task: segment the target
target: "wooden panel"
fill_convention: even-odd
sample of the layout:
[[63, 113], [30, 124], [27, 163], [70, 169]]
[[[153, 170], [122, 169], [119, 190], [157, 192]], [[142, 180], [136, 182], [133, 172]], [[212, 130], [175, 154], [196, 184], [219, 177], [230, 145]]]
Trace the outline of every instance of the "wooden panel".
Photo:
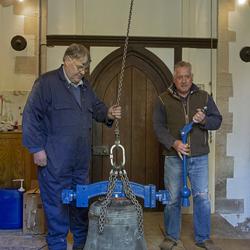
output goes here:
[[132, 98], [132, 123], [130, 128], [132, 132], [132, 143], [131, 147], [132, 153], [132, 161], [133, 165], [131, 179], [132, 180], [139, 183], [145, 184], [145, 177], [146, 155], [145, 157], [146, 147], [145, 143], [146, 135], [146, 124], [145, 120], [146, 110], [146, 77], [144, 73], [140, 71], [135, 67], [133, 69], [133, 76], [132, 83], [133, 81]]
[[10, 142], [7, 140], [0, 140], [0, 178], [0, 185], [1, 187], [5, 187], [11, 184], [10, 169], [9, 165], [10, 163], [11, 158], [10, 157]]
[[158, 94], [153, 86], [152, 82], [148, 78], [147, 83], [147, 92], [146, 123], [147, 124], [146, 131], [147, 129], [146, 134], [147, 135], [146, 140], [146, 183], [158, 183], [158, 186], [161, 186], [159, 177], [160, 175], [160, 170], [162, 167], [159, 157], [160, 153], [160, 146], [154, 133], [152, 120], [153, 112], [154, 105], [157, 98]]
[[14, 179], [20, 179], [18, 178], [24, 179], [24, 188], [29, 189], [31, 184], [31, 180], [37, 179], [36, 174], [36, 167], [33, 163], [32, 157], [26, 149], [22, 145], [22, 134], [19, 132], [1, 132], [0, 135], [0, 187], [15, 187], [19, 186], [11, 181]]
[[[124, 81], [122, 91], [120, 106], [121, 104], [123, 111], [122, 119], [119, 122], [120, 132], [121, 136], [121, 143], [124, 147], [125, 148], [126, 160], [125, 168], [129, 177], [131, 176], [132, 169], [131, 150], [132, 137], [131, 124], [132, 120], [131, 116], [132, 108], [132, 98], [131, 94], [132, 90], [132, 67], [127, 67], [125, 71], [124, 77]], [[121, 153], [118, 158], [119, 163], [121, 160]]]

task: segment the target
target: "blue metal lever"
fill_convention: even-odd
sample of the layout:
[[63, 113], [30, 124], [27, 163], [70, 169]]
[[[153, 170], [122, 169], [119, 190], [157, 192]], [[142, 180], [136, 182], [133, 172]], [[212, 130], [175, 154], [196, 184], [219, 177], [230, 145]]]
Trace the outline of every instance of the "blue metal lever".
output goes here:
[[[183, 173], [183, 186], [181, 192], [182, 201], [182, 205], [183, 207], [187, 207], [191, 205], [190, 204], [189, 198], [191, 194], [191, 192], [189, 188], [188, 189], [187, 180], [187, 156], [183, 154], [182, 157], [183, 157], [182, 161]], [[187, 143], [188, 134], [192, 129], [194, 122], [190, 122], [192, 123], [187, 124], [181, 129], [181, 133], [182, 143], [185, 144]]]

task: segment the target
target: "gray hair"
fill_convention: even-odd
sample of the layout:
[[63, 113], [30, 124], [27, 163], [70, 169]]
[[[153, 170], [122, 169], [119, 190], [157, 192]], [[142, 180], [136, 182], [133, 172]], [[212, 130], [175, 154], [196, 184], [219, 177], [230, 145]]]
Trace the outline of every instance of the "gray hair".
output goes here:
[[192, 71], [192, 67], [191, 63], [184, 61], [181, 61], [177, 62], [174, 66], [174, 70], [176, 70], [178, 68], [182, 67], [186, 67], [190, 69], [190, 71]]
[[184, 61], [180, 61], [178, 62], [174, 65], [174, 72], [173, 76], [175, 77], [176, 71], [176, 69], [184, 67], [189, 68], [192, 75], [192, 67], [191, 63]]
[[63, 57], [63, 61], [65, 61], [66, 57], [69, 57], [73, 59], [79, 59], [85, 57], [89, 58], [88, 59], [88, 63], [92, 62], [91, 61], [89, 50], [84, 46], [85, 45], [79, 44], [74, 43], [70, 45], [66, 50]]

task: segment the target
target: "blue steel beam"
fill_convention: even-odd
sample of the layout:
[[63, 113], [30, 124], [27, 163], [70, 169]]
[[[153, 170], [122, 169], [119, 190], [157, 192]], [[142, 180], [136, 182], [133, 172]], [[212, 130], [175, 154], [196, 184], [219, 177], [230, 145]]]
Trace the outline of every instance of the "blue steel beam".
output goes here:
[[[90, 199], [94, 197], [99, 196], [106, 195], [108, 188], [109, 181], [103, 181], [87, 185], [77, 185], [75, 191], [71, 189], [67, 189], [63, 190], [62, 195], [62, 200], [64, 204], [69, 204], [74, 201], [76, 201], [76, 207], [88, 207]], [[169, 193], [165, 190], [159, 190], [157, 193], [155, 185], [143, 185], [133, 182], [129, 182], [130, 186], [132, 190], [136, 196], [142, 198], [144, 201], [144, 207], [151, 208], [156, 207], [156, 200], [163, 204], [167, 204], [169, 200]], [[113, 193], [113, 197], [125, 197], [125, 194], [123, 190], [123, 185], [121, 181], [117, 180], [115, 184], [114, 192]]]

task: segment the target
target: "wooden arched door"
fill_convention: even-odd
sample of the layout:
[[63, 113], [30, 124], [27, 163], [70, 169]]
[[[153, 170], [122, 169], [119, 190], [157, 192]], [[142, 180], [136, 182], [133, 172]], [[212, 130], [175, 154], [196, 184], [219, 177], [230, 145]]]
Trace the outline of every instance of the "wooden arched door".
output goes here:
[[[163, 173], [160, 154], [160, 145], [157, 140], [153, 130], [152, 119], [152, 115], [155, 101], [158, 95], [168, 87], [171, 81], [172, 74], [163, 62], [151, 52], [143, 48], [135, 48], [129, 47], [127, 57], [120, 103], [122, 107], [122, 118], [119, 123], [121, 144], [125, 147], [126, 153], [126, 163], [125, 168], [128, 174], [129, 180], [142, 184], [154, 184], [159, 188], [163, 182], [162, 172]], [[93, 87], [97, 95], [109, 106], [116, 102], [119, 77], [123, 50], [120, 48], [109, 55], [96, 67], [91, 76]], [[115, 143], [114, 127], [111, 129], [101, 124], [94, 123], [93, 128], [93, 155], [91, 175], [92, 182], [108, 179], [111, 168], [108, 149]]]

